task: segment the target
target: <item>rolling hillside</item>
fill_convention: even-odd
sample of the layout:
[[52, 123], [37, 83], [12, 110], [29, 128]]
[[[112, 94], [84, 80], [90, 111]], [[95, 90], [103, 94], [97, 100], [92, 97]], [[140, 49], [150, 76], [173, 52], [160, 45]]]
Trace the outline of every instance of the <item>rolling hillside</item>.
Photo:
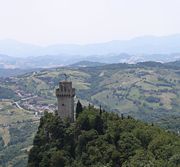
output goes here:
[[[60, 80], [64, 80], [64, 73], [66, 73], [76, 89], [76, 102], [79, 98], [84, 105], [88, 105], [90, 103], [98, 107], [101, 105], [105, 110], [115, 112], [119, 114], [130, 115], [143, 121], [156, 124], [174, 132], [178, 133], [180, 128], [180, 68], [175, 66], [152, 62], [145, 62], [132, 65], [124, 64], [114, 64], [96, 67], [78, 68], [58, 68], [29, 73], [16, 77], [5, 78], [0, 80], [0, 124], [1, 128], [0, 132], [1, 136], [0, 143], [0, 160], [6, 164], [16, 164], [20, 166], [27, 161], [27, 152], [32, 143], [32, 139], [37, 127], [39, 117], [44, 110], [53, 111], [55, 110], [57, 104], [55, 94], [55, 88], [57, 88]], [[29, 131], [25, 131], [26, 127]], [[24, 138], [21, 136], [27, 136]]]
[[[6, 79], [2, 79], [0, 83], [1, 88], [7, 88], [17, 96], [19, 103], [23, 106], [30, 103], [35, 106], [38, 105], [56, 105], [55, 89], [58, 85], [59, 81], [64, 79], [64, 73], [66, 73], [76, 89], [76, 94], [78, 99], [82, 99], [86, 103], [92, 103], [98, 106], [100, 105], [104, 108], [120, 113], [129, 114], [139, 119], [147, 121], [154, 121], [162, 116], [164, 118], [169, 115], [179, 115], [179, 111], [180, 103], [179, 105], [180, 85], [180, 71], [179, 67], [165, 65], [160, 63], [150, 62], [143, 63], [139, 63], [135, 65], [121, 64], [115, 64], [96, 67], [78, 68], [61, 68], [45, 70], [25, 74], [18, 77], [11, 77]], [[27, 100], [21, 100], [27, 97], [33, 97]], [[35, 100], [39, 98], [39, 102]]]

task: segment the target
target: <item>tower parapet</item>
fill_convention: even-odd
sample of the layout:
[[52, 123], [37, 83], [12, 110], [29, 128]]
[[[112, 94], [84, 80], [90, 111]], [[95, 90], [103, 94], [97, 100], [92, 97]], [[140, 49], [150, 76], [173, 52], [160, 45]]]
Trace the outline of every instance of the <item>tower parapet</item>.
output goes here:
[[72, 121], [74, 121], [74, 102], [75, 90], [76, 89], [72, 88], [72, 82], [68, 81], [63, 81], [59, 83], [59, 87], [60, 88], [56, 89], [56, 95], [58, 102], [58, 115], [63, 119], [67, 118], [71, 120]]

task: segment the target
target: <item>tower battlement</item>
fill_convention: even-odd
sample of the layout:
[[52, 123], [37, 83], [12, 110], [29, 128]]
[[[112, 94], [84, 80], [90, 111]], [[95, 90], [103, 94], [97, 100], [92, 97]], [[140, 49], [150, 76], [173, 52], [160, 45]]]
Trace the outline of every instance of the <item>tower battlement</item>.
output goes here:
[[67, 96], [74, 97], [75, 95], [75, 88], [72, 88], [72, 82], [62, 81], [64, 82], [60, 82], [59, 84], [59, 88], [57, 89], [56, 90], [56, 96], [58, 97], [63, 96]]
[[72, 121], [74, 121], [74, 102], [75, 90], [76, 89], [72, 88], [72, 82], [68, 81], [63, 81], [59, 83], [59, 87], [60, 88], [56, 89], [56, 96], [58, 100], [58, 115], [63, 119], [68, 118]]

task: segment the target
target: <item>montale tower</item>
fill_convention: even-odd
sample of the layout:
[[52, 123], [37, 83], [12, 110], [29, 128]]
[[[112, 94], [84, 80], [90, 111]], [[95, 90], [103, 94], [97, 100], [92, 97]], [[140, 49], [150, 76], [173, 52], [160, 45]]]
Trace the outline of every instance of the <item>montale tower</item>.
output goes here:
[[69, 118], [73, 123], [74, 119], [74, 100], [75, 92], [75, 88], [72, 88], [72, 82], [68, 81], [63, 81], [59, 83], [59, 87], [60, 88], [56, 89], [56, 94], [58, 102], [58, 114], [62, 119]]

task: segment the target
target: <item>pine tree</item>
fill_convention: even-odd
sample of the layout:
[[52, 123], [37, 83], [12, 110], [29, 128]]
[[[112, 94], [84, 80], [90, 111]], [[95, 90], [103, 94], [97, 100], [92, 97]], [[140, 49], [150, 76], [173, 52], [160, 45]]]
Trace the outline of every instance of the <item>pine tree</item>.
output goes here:
[[122, 113], [121, 115], [121, 119], [123, 120], [124, 119], [124, 115]]
[[78, 100], [76, 108], [76, 118], [77, 118], [79, 114], [83, 111], [83, 109], [82, 105], [79, 100]]
[[101, 106], [100, 104], [100, 117], [102, 115], [102, 111]]

